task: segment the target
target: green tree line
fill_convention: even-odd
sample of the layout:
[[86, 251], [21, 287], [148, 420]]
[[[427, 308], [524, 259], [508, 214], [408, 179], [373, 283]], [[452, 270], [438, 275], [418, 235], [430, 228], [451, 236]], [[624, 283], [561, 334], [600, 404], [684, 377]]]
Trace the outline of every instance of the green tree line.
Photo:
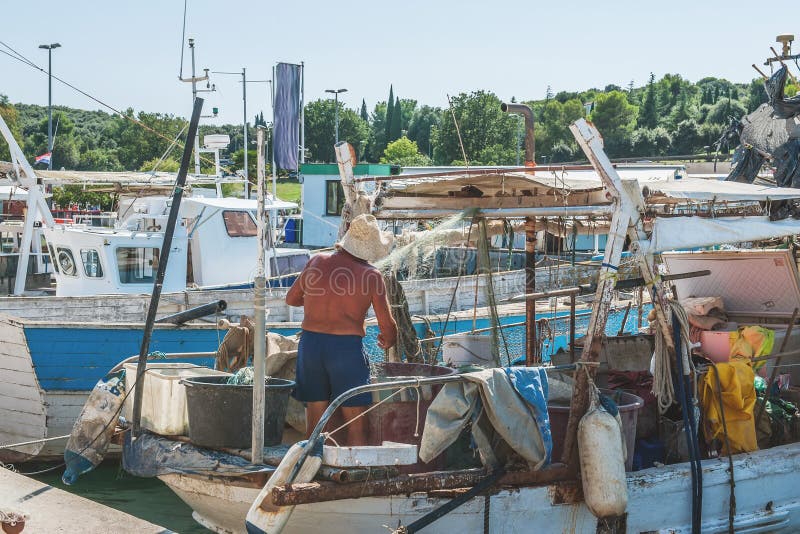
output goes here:
[[[618, 158], [638, 158], [693, 155], [711, 152], [727, 126], [767, 100], [761, 79], [743, 85], [711, 76], [692, 83], [677, 74], [667, 74], [658, 79], [652, 73], [646, 84], [637, 88], [632, 81], [626, 88], [614, 85], [577, 92], [564, 91], [553, 94], [549, 87], [543, 99], [520, 100], [534, 109], [537, 163], [575, 161], [583, 158], [567, 127], [581, 116], [592, 120], [603, 135], [608, 155]], [[358, 109], [351, 109], [339, 102], [339, 137], [355, 146], [360, 161], [412, 165], [515, 165], [523, 158], [524, 132], [521, 117], [500, 112], [501, 99], [491, 91], [479, 90], [454, 95], [445, 109], [421, 104], [414, 98], [404, 98], [390, 85], [387, 99], [374, 104], [371, 113], [364, 99]], [[170, 146], [170, 140], [185, 135], [185, 117], [127, 109], [124, 113], [145, 126], [109, 113], [54, 106], [55, 142], [53, 168], [107, 171], [176, 169], [181, 149]], [[47, 107], [11, 102], [0, 94], [0, 114], [7, 121], [30, 161], [47, 150]], [[312, 162], [334, 162], [335, 101], [324, 97], [305, 104], [306, 160]], [[243, 134], [241, 125], [227, 124], [218, 126], [202, 125], [199, 134], [222, 133], [231, 136], [231, 146], [222, 156], [233, 161], [228, 170], [241, 169], [243, 158]], [[255, 176], [255, 149], [248, 153], [249, 176]], [[8, 149], [0, 139], [0, 159], [8, 159]], [[252, 125], [267, 125], [262, 114], [255, 116]], [[787, 85], [787, 96], [797, 94], [797, 86]], [[255, 140], [255, 127], [250, 127], [249, 140]], [[212, 172], [210, 162], [204, 162], [203, 171]]]

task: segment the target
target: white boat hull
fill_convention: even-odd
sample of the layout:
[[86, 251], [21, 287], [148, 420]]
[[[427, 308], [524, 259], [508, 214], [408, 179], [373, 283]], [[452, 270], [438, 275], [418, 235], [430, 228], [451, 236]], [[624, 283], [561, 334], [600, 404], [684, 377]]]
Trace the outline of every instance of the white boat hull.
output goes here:
[[[800, 532], [800, 487], [797, 474], [800, 467], [800, 443], [735, 456], [736, 500], [737, 508], [734, 522], [735, 532]], [[446, 503], [447, 499], [427, 497], [424, 493], [408, 496], [374, 497], [301, 505], [296, 507], [284, 532], [309, 534], [338, 532], [371, 533], [383, 531], [384, 525], [395, 528], [400, 524], [406, 525]], [[557, 484], [508, 489], [491, 495], [488, 508], [489, 532], [596, 532], [597, 522], [583, 502], [557, 503], [574, 492], [560, 490]], [[628, 497], [627, 532], [691, 532], [690, 466], [685, 463], [639, 471], [628, 475]], [[218, 533], [244, 533], [246, 513], [260, 488], [239, 486], [227, 479], [171, 474], [159, 477], [193, 509], [197, 521]], [[730, 488], [727, 459], [703, 461], [703, 532], [727, 532]], [[483, 532], [486, 497], [477, 497], [430, 525], [424, 532]]]

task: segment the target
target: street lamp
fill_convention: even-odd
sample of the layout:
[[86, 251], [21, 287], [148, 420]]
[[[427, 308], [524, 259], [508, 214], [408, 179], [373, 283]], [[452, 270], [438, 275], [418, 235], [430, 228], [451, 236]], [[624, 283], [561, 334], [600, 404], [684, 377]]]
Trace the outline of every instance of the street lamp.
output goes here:
[[335, 143], [339, 143], [339, 119], [338, 100], [338, 96], [340, 93], [347, 92], [346, 87], [341, 89], [326, 89], [325, 92], [327, 93], [331, 93], [335, 95]]
[[62, 46], [58, 43], [47, 44], [39, 45], [39, 48], [48, 50], [48, 151], [50, 155], [48, 166], [48, 170], [52, 170], [53, 131], [52, 124], [52, 50]]

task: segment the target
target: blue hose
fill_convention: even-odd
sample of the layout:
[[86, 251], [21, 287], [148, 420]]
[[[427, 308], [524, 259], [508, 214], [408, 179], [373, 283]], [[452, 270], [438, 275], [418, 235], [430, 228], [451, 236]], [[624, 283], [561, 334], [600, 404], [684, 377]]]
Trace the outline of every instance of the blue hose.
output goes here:
[[697, 431], [693, 415], [693, 406], [689, 393], [691, 386], [690, 377], [684, 374], [682, 352], [680, 323], [673, 313], [673, 333], [675, 349], [676, 369], [674, 377], [678, 391], [691, 466], [692, 484], [692, 534], [701, 534], [702, 518], [702, 496], [703, 492], [702, 479], [702, 469]]

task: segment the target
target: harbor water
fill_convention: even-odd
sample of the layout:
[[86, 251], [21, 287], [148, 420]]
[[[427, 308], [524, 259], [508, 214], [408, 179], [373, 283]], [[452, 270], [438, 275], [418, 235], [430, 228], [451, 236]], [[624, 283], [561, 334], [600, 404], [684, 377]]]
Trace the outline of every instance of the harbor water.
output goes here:
[[[147, 479], [134, 477], [123, 470], [119, 461], [110, 460], [104, 462], [93, 471], [82, 476], [74, 486], [66, 486], [61, 481], [63, 468], [32, 477], [40, 481], [60, 489], [76, 494], [164, 527], [170, 531], [186, 534], [208, 533], [209, 531], [193, 520], [191, 508], [184, 503], [164, 484], [156, 478]], [[29, 471], [28, 466], [22, 465], [19, 470], [23, 472]]]

